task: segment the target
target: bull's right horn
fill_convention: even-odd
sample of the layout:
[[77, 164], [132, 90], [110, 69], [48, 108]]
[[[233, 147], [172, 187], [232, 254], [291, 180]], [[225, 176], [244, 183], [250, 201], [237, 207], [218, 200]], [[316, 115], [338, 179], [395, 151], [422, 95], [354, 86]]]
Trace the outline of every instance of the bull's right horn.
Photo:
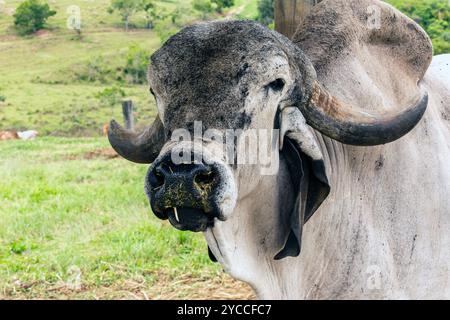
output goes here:
[[111, 145], [118, 154], [130, 161], [138, 163], [150, 163], [154, 161], [158, 155], [166, 140], [163, 125], [158, 114], [154, 122], [141, 133], [137, 133], [133, 131], [124, 129], [115, 120], [111, 120], [108, 132], [108, 138]]

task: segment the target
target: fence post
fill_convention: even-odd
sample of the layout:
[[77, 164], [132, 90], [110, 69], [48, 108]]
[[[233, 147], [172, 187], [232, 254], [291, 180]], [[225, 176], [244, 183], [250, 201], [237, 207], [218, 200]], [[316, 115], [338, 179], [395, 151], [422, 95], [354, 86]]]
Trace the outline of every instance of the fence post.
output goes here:
[[133, 130], [134, 129], [134, 125], [133, 106], [133, 102], [130, 100], [126, 100], [122, 101], [122, 108], [125, 126], [125, 128], [129, 130]]
[[301, 22], [308, 14], [313, 6], [320, 2], [322, 0], [275, 0], [274, 6], [275, 14], [275, 30], [288, 37], [288, 38], [292, 38], [298, 26]]

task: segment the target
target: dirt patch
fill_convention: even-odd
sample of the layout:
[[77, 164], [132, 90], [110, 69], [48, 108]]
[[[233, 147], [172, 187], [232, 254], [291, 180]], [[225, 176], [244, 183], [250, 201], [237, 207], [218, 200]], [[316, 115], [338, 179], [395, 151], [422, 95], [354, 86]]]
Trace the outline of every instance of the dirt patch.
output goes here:
[[[3, 42], [10, 42], [15, 41], [19, 39], [19, 37], [15, 35], [1, 35], [0, 37], [0, 41]], [[1, 48], [6, 51], [6, 49], [9, 49], [15, 47], [12, 45], [8, 47], [3, 46], [5, 47]]]
[[35, 32], [35, 36], [39, 38], [48, 38], [51, 34], [52, 33], [48, 30], [42, 29]]
[[0, 131], [0, 141], [11, 140], [15, 140], [20, 139], [18, 133], [15, 131]]
[[88, 152], [83, 155], [83, 158], [88, 160], [95, 159], [111, 159], [118, 158], [119, 156], [115, 150], [111, 148], [104, 148], [102, 149], [97, 149], [93, 151]]
[[86, 152], [82, 154], [70, 154], [63, 157], [64, 160], [78, 160], [83, 159], [90, 160], [101, 159], [106, 160], [118, 158], [121, 157], [111, 148], [101, 148]]
[[15, 10], [14, 8], [6, 7], [5, 4], [6, 6], [5, 0], [0, 0], [0, 13], [3, 13], [9, 16], [13, 16], [15, 12]]

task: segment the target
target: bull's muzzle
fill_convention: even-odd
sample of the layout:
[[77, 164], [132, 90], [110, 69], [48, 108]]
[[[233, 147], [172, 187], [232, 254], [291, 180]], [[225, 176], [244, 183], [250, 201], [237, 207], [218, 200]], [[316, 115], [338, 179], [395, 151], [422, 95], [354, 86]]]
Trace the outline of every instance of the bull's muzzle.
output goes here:
[[156, 161], [151, 167], [147, 175], [146, 187], [153, 213], [161, 219], [169, 219], [170, 223], [176, 228], [180, 230], [188, 230], [196, 232], [203, 231], [214, 224], [214, 218], [220, 218], [220, 209], [214, 198], [215, 191], [220, 183], [220, 171], [216, 169], [214, 165], [210, 165], [196, 162], [177, 164], [172, 162], [170, 155]]

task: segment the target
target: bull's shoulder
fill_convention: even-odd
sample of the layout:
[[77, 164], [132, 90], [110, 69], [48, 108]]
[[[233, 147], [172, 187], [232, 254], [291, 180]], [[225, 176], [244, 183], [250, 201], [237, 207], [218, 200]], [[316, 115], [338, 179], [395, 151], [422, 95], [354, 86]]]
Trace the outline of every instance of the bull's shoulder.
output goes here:
[[430, 66], [423, 80], [424, 84], [430, 95], [430, 101], [429, 108], [435, 109], [443, 120], [447, 127], [450, 129], [450, 54], [447, 54], [434, 57]]
[[442, 86], [446, 87], [446, 90], [449, 91], [450, 89], [450, 54], [441, 54], [443, 55], [434, 56], [431, 64], [425, 76], [425, 81], [431, 80], [434, 81], [439, 81]]

